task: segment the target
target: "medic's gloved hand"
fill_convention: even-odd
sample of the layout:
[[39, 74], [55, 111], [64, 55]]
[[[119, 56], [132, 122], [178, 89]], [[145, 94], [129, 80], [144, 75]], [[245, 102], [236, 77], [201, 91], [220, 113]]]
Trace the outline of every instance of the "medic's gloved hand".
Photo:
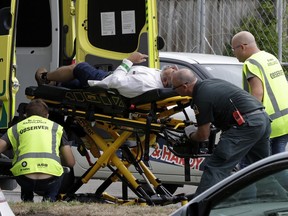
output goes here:
[[190, 138], [191, 134], [197, 131], [197, 127], [194, 125], [190, 125], [186, 127], [185, 126], [184, 130], [187, 137]]

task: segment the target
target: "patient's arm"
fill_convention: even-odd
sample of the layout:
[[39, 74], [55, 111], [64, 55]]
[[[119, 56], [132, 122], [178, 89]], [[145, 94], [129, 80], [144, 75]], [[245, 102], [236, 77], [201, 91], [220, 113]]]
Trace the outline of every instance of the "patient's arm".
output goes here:
[[127, 59], [133, 63], [133, 64], [136, 63], [140, 63], [145, 62], [148, 57], [148, 55], [137, 52], [135, 52], [131, 54]]

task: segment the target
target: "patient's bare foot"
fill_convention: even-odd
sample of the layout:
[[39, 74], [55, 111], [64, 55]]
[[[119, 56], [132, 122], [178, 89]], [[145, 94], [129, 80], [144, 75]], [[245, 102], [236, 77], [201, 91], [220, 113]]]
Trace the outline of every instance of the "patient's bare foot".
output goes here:
[[46, 76], [48, 72], [47, 71], [45, 68], [38, 68], [35, 74], [35, 78], [38, 85], [39, 86], [45, 84], [52, 85], [56, 85], [56, 82], [55, 81], [51, 81], [47, 80], [47, 77]]

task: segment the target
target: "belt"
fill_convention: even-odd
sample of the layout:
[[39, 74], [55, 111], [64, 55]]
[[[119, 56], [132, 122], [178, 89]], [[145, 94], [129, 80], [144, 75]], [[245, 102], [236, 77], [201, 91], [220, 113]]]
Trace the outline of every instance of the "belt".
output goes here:
[[254, 110], [254, 111], [243, 114], [243, 116], [244, 116], [248, 117], [256, 114], [265, 113], [265, 110], [263, 109], [256, 109], [258, 110]]
[[[245, 120], [245, 116], [247, 119], [247, 117], [258, 114], [265, 113], [265, 109], [261, 108], [262, 109], [258, 109], [247, 113], [242, 114], [242, 115], [244, 118]], [[228, 124], [226, 128], [220, 128], [224, 131], [230, 129], [231, 127], [236, 128], [241, 127], [249, 124], [244, 123], [244, 124], [240, 126], [236, 123], [234, 119], [233, 118], [233, 122], [230, 124]]]

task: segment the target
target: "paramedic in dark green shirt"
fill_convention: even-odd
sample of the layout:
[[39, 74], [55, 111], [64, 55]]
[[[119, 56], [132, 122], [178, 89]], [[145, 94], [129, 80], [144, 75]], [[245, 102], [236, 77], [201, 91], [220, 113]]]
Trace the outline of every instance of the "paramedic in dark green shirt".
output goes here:
[[250, 164], [263, 158], [269, 156], [269, 138], [271, 131], [270, 120], [262, 105], [257, 99], [238, 87], [226, 81], [218, 79], [210, 79], [199, 81], [191, 70], [187, 69], [181, 69], [174, 72], [172, 76], [172, 80], [173, 88], [182, 96], [192, 96], [192, 107], [195, 113], [197, 122], [197, 128], [193, 126], [188, 126], [185, 130], [187, 136], [191, 139], [197, 141], [203, 141], [209, 139], [211, 123], [222, 131], [219, 142], [212, 155], [205, 159], [204, 170], [200, 184], [196, 191], [196, 196], [220, 181], [229, 176], [233, 169], [245, 155], [247, 157]]

